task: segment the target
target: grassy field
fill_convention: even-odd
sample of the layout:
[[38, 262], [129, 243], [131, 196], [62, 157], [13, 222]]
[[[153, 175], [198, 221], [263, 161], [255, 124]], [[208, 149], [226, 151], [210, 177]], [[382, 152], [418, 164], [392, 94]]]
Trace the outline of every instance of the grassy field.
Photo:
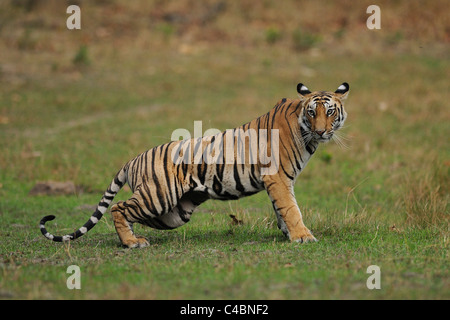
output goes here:
[[[450, 66], [449, 26], [444, 1], [429, 1], [425, 11], [420, 1], [380, 2], [383, 28], [371, 31], [365, 27], [367, 2], [340, 1], [322, 6], [316, 2], [274, 1], [251, 2], [193, 1], [103, 1], [99, 4], [82, 3], [82, 29], [77, 31], [67, 31], [65, 6], [42, 0], [0, 5], [0, 299], [450, 299], [449, 218], [450, 122], [448, 81]], [[296, 197], [306, 224], [320, 242], [302, 245], [289, 243], [278, 229], [271, 204], [265, 192], [241, 200], [228, 202], [210, 201], [200, 207], [187, 225], [173, 231], [162, 231], [136, 226], [136, 233], [150, 238], [150, 247], [133, 250], [122, 249], [108, 213], [90, 233], [70, 244], [52, 243], [41, 236], [37, 223], [44, 215], [53, 214], [58, 218], [46, 225], [55, 235], [71, 232], [86, 221], [119, 167], [137, 154], [169, 140], [174, 129], [185, 128], [193, 133], [194, 120], [203, 120], [203, 128], [232, 129], [270, 110], [281, 97], [295, 98], [297, 82], [305, 83], [311, 90], [334, 90], [345, 80], [351, 85], [346, 107], [348, 118], [344, 130], [346, 148], [332, 143], [321, 146], [295, 184]], [[78, 187], [75, 194], [60, 196], [30, 196], [29, 192], [38, 181], [73, 181]], [[81, 290], [67, 290], [68, 265], [79, 265], [81, 272]], [[381, 272], [381, 290], [369, 290], [366, 286], [369, 265], [379, 265]], [[128, 199], [131, 191], [123, 189], [114, 201]], [[235, 224], [229, 215], [235, 215], [243, 224]]]

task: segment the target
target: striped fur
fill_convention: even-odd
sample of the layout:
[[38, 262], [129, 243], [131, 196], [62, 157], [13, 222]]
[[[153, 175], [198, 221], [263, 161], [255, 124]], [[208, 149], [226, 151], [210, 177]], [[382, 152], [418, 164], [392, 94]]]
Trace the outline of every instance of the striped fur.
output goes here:
[[316, 150], [320, 142], [326, 142], [331, 139], [335, 131], [342, 127], [346, 117], [342, 102], [347, 96], [349, 88], [348, 83], [344, 83], [334, 92], [310, 92], [306, 86], [299, 84], [297, 88], [299, 100], [282, 99], [266, 114], [237, 128], [211, 136], [171, 142], [153, 148], [141, 154], [124, 165], [116, 175], [101, 199], [94, 213], [86, 223], [74, 233], [62, 236], [51, 235], [45, 228], [45, 223], [56, 218], [48, 215], [40, 221], [40, 228], [43, 235], [51, 240], [59, 242], [73, 240], [83, 235], [93, 228], [103, 215], [120, 189], [127, 183], [133, 192], [132, 197], [124, 202], [120, 202], [112, 206], [111, 211], [116, 229], [123, 245], [129, 247], [142, 247], [148, 245], [147, 239], [134, 235], [132, 225], [137, 222], [158, 229], [172, 229], [181, 226], [189, 221], [195, 208], [208, 199], [231, 200], [254, 194], [265, 189], [271, 199], [277, 218], [278, 226], [291, 241], [307, 242], [317, 240], [305, 226], [293, 192], [295, 180]]

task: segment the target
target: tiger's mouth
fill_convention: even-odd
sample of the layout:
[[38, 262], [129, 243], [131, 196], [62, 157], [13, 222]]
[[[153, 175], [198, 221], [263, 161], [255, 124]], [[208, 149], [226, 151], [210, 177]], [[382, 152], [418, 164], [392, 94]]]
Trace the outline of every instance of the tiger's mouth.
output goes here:
[[316, 132], [312, 132], [313, 138], [315, 140], [319, 142], [327, 142], [331, 140], [333, 136], [333, 132], [325, 132], [321, 133], [321, 134]]
[[325, 143], [329, 142], [332, 138], [332, 136], [328, 136], [330, 137], [321, 137], [316, 139], [316, 141], [320, 142], [321, 143]]

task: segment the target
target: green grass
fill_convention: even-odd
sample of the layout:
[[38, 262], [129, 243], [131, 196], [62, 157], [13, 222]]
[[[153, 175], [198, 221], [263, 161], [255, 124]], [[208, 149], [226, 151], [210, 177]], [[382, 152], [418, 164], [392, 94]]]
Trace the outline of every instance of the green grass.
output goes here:
[[[332, 39], [317, 31], [320, 41], [311, 41], [303, 50], [295, 50], [290, 31], [282, 25], [268, 24], [258, 32], [252, 27], [240, 36], [225, 43], [203, 40], [191, 43], [184, 38], [179, 25], [162, 22], [134, 34], [118, 35], [112, 47], [109, 38], [89, 41], [82, 36], [103, 33], [90, 30], [87, 18], [84, 31], [68, 34], [50, 27], [32, 30], [25, 40], [33, 45], [21, 45], [25, 31], [14, 33], [0, 43], [7, 62], [0, 71], [0, 299], [53, 299], [449, 299], [449, 172], [450, 168], [448, 71], [450, 64], [441, 51], [430, 46], [417, 53], [419, 43], [414, 42], [411, 51], [398, 51], [390, 44], [386, 48], [356, 51], [351, 45], [352, 28], [348, 27], [339, 38], [348, 53], [325, 50]], [[303, 82], [312, 90], [333, 90], [344, 81], [349, 82], [351, 89], [346, 105], [348, 120], [343, 131], [348, 149], [332, 143], [321, 146], [297, 181], [295, 192], [305, 223], [320, 242], [304, 245], [288, 242], [277, 228], [275, 215], [265, 192], [237, 201], [228, 202], [210, 201], [200, 207], [187, 225], [173, 231], [162, 231], [136, 226], [136, 234], [148, 236], [151, 246], [132, 251], [121, 247], [109, 213], [85, 236], [70, 244], [52, 243], [40, 235], [38, 224], [43, 215], [54, 214], [58, 218], [47, 224], [49, 231], [58, 234], [70, 232], [82, 225], [92, 212], [82, 206], [97, 204], [103, 192], [121, 165], [139, 153], [169, 140], [173, 129], [185, 128], [193, 132], [194, 120], [203, 120], [203, 129], [216, 128], [223, 130], [238, 126], [266, 112], [282, 97], [296, 98], [296, 83]], [[79, 194], [64, 196], [29, 196], [29, 192], [36, 181], [73, 181], [83, 189]], [[235, 33], [239, 28], [226, 27], [242, 21], [231, 14], [237, 9], [232, 5], [212, 29], [212, 34]], [[67, 290], [67, 266], [80, 265], [82, 290]], [[381, 267], [381, 290], [367, 290], [367, 270], [371, 264]], [[396, 33], [383, 28], [379, 33], [370, 33], [375, 46], [385, 43], [386, 35]], [[89, 49], [83, 55], [89, 64], [77, 65], [72, 62], [82, 46]], [[131, 193], [123, 189], [114, 201], [125, 200]], [[233, 225], [230, 213], [243, 221], [243, 225]], [[403, 32], [404, 38], [391, 40], [408, 42], [408, 32]], [[266, 4], [267, 20], [274, 8]], [[267, 34], [268, 30], [277, 30], [277, 35]]]
[[[258, 210], [244, 203], [238, 206], [212, 202], [201, 209], [185, 227], [172, 231], [151, 231], [139, 226], [135, 232], [149, 236], [151, 246], [141, 250], [121, 249], [111, 222], [106, 218], [88, 235], [68, 245], [58, 244], [47, 241], [37, 234], [33, 219], [50, 211], [58, 214], [57, 225], [48, 224], [52, 231], [67, 232], [71, 230], [65, 226], [81, 224], [89, 213], [70, 210], [76, 201], [93, 201], [92, 196], [82, 196], [77, 200], [60, 197], [47, 204], [45, 198], [35, 201], [33, 213], [26, 212], [9, 223], [9, 230], [2, 230], [2, 247], [2, 294], [7, 297], [21, 298], [84, 299], [100, 298], [107, 299], [313, 299], [405, 298], [430, 299], [448, 297], [448, 254], [445, 241], [437, 231], [420, 229], [394, 230], [385, 224], [370, 221], [365, 217], [351, 217], [352, 222], [332, 217], [321, 218], [305, 216], [315, 235], [319, 239], [319, 243], [302, 245], [288, 243], [275, 226], [266, 198], [256, 195], [259, 201], [267, 203]], [[68, 290], [66, 286], [67, 267], [73, 264], [80, 266], [82, 290]], [[374, 264], [381, 267], [381, 290], [368, 290], [365, 285], [368, 275], [365, 269]], [[232, 224], [228, 215], [232, 211], [245, 223], [238, 226]]]

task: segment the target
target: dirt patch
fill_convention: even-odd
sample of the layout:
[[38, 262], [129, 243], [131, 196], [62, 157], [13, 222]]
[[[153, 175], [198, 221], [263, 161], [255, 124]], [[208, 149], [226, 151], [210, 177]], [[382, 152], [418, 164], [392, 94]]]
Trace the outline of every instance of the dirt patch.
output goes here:
[[37, 182], [34, 186], [29, 193], [30, 196], [47, 195], [53, 195], [51, 196], [60, 195], [71, 195], [80, 193], [81, 191], [80, 187], [77, 186], [71, 181], [60, 182], [56, 181], [46, 181], [44, 182]]

